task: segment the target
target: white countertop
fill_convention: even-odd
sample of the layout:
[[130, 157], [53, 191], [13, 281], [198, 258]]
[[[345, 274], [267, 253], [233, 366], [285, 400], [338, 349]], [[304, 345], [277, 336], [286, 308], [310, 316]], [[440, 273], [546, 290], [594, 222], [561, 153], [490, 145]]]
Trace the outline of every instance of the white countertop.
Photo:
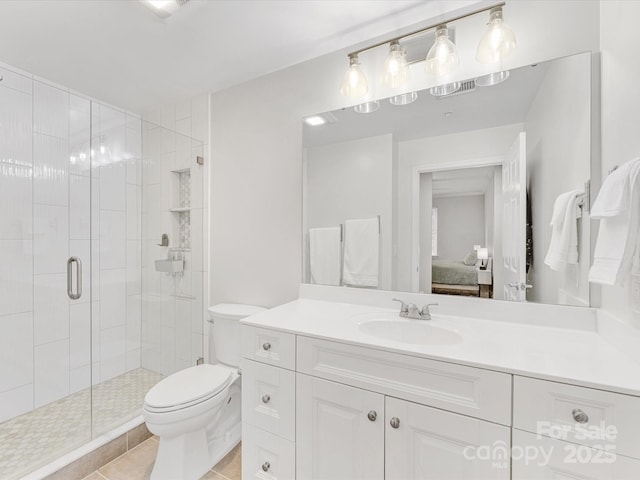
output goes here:
[[539, 326], [514, 322], [494, 321], [435, 314], [429, 325], [455, 331], [463, 337], [461, 343], [446, 345], [421, 345], [402, 343], [365, 334], [359, 330], [358, 325], [367, 315], [374, 312], [397, 316], [398, 310], [344, 303], [305, 299], [300, 299], [242, 320], [244, 324], [377, 349], [509, 373], [640, 396], [640, 364], [628, 357], [608, 343], [595, 331]]

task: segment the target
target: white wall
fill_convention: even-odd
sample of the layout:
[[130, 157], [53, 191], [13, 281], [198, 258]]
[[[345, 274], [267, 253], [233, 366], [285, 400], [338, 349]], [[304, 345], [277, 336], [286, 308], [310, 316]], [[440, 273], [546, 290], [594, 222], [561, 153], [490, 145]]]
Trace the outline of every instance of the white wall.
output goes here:
[[591, 90], [590, 74], [591, 70], [591, 56], [587, 53], [561, 59], [550, 64], [525, 120], [527, 159], [527, 183], [532, 206], [533, 244], [533, 265], [529, 272], [528, 281], [533, 287], [527, 294], [527, 299], [544, 303], [562, 303], [589, 306], [588, 270], [590, 263], [590, 222], [587, 216], [579, 221], [579, 263], [577, 267], [569, 266], [565, 272], [555, 272], [543, 263], [551, 238], [550, 221], [555, 200], [561, 193], [573, 190], [584, 191], [584, 183], [590, 178]]
[[[339, 82], [347, 66], [346, 49], [213, 94], [211, 99], [212, 179], [211, 219], [212, 223], [211, 290], [212, 302], [231, 301], [273, 306], [296, 298], [301, 275], [302, 216], [301, 199], [302, 117], [343, 107], [351, 103], [339, 95]], [[523, 0], [509, 3], [505, 10], [505, 19], [517, 32], [518, 48], [505, 67], [514, 68], [540, 61], [598, 48], [598, 2], [565, 0], [553, 2], [553, 14], [549, 14], [549, 5], [543, 1]], [[477, 63], [474, 59], [477, 42], [486, 24], [486, 16], [480, 15], [458, 23], [456, 34], [462, 66], [451, 80], [469, 78], [488, 71]], [[382, 48], [362, 56], [363, 66], [369, 75], [372, 97], [389, 96], [390, 92], [379, 87], [373, 69], [382, 66], [386, 50]], [[420, 64], [416, 64], [407, 91], [429, 87], [431, 81], [425, 79]], [[431, 23], [434, 19], [425, 19], [421, 23], [408, 27], [404, 31]], [[411, 253], [398, 243], [398, 255]], [[398, 281], [398, 290], [410, 287]], [[545, 26], [543, 36], [539, 28]], [[452, 1], [451, 9], [458, 8]]]
[[[640, 32], [637, 28], [637, 20], [640, 16], [640, 2], [608, 0], [600, 2], [601, 72], [602, 178], [615, 166], [640, 156], [640, 142], [638, 114], [640, 110], [640, 96], [634, 93], [637, 89], [637, 81], [640, 76]], [[640, 327], [640, 315], [632, 311], [629, 285], [625, 287], [602, 287], [602, 309], [628, 322]]]
[[[306, 215], [307, 228], [337, 226], [349, 219], [371, 218], [380, 215], [381, 228], [380, 243], [380, 279], [379, 288], [387, 290], [391, 289], [392, 263], [392, 163], [393, 137], [390, 134], [320, 146], [306, 149]], [[308, 242], [308, 230], [305, 234], [305, 242]]]
[[500, 157], [508, 150], [517, 134], [523, 129], [522, 124], [514, 124], [504, 126], [426, 138], [411, 141], [399, 142], [398, 171], [396, 190], [397, 194], [397, 209], [394, 214], [397, 218], [397, 230], [396, 235], [398, 280], [397, 287], [399, 291], [411, 291], [412, 219], [412, 174], [414, 167], [421, 165], [442, 168], [464, 161], [493, 157]]
[[[469, 195], [465, 196], [459, 196], [437, 197], [433, 199], [433, 207], [438, 209], [438, 260], [447, 260], [462, 261], [466, 255], [472, 252], [474, 243], [485, 246], [485, 228], [489, 228], [485, 224], [485, 200], [484, 195]], [[488, 206], [492, 209], [492, 205]]]

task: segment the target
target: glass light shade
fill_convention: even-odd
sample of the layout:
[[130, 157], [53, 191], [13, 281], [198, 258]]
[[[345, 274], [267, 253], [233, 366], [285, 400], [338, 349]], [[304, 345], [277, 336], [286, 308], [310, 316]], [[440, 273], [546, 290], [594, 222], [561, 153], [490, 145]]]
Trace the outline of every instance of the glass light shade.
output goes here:
[[380, 105], [378, 101], [369, 101], [371, 102], [367, 102], [354, 106], [354, 111], [358, 113], [372, 113], [376, 111], [380, 108]]
[[454, 82], [446, 84], [431, 87], [429, 91], [431, 95], [436, 96], [442, 96], [451, 94], [457, 91], [461, 86], [461, 82]]
[[459, 66], [460, 61], [455, 44], [449, 40], [447, 25], [442, 25], [437, 28], [435, 42], [428, 52], [426, 57], [425, 72], [434, 76], [441, 76], [449, 74]]
[[362, 97], [364, 95], [368, 92], [368, 85], [366, 77], [359, 67], [358, 55], [352, 55], [349, 57], [350, 61], [350, 65], [342, 80], [340, 91], [343, 96], [354, 98]]
[[515, 48], [516, 44], [516, 39], [513, 30], [503, 22], [502, 15], [502, 7], [497, 7], [491, 10], [490, 19], [487, 30], [481, 39], [477, 49], [476, 58], [479, 63], [493, 63], [500, 62], [511, 54]]
[[389, 101], [392, 105], [397, 106], [407, 105], [412, 103], [417, 100], [418, 96], [417, 92], [413, 91], [415, 92], [411, 92], [390, 97]]
[[391, 41], [390, 46], [389, 54], [385, 62], [383, 68], [384, 73], [382, 78], [383, 84], [389, 87], [394, 88], [400, 87], [406, 84], [409, 80], [410, 72], [406, 57], [406, 50], [396, 41]]
[[510, 74], [509, 70], [504, 70], [504, 71], [492, 73], [482, 76], [475, 78], [475, 85], [482, 87], [496, 85], [503, 82], [509, 78]]

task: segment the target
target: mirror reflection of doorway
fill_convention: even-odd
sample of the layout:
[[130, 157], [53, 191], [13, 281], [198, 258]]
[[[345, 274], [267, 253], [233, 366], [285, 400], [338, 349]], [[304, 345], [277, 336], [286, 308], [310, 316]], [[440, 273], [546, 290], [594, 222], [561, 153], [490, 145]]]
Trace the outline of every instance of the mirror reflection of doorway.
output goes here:
[[501, 242], [502, 176], [500, 164], [486, 166], [420, 173], [420, 262], [419, 271], [420, 291], [433, 293], [494, 298], [494, 281], [493, 268], [495, 253]]

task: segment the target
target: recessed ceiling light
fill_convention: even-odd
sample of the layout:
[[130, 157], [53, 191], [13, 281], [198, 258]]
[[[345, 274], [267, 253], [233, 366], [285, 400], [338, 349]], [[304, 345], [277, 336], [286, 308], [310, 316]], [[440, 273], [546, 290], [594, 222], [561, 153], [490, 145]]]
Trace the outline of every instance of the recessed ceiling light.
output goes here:
[[318, 126], [327, 123], [326, 119], [323, 117], [319, 115], [313, 115], [315, 116], [311, 116], [304, 119], [305, 123], [306, 123], [311, 126]]
[[148, 8], [161, 18], [165, 19], [175, 13], [178, 9], [186, 4], [190, 0], [140, 0], [142, 4]]
[[390, 103], [395, 106], [401, 106], [410, 104], [417, 100], [418, 96], [417, 92], [411, 92], [402, 94], [390, 97], [389, 100]]

